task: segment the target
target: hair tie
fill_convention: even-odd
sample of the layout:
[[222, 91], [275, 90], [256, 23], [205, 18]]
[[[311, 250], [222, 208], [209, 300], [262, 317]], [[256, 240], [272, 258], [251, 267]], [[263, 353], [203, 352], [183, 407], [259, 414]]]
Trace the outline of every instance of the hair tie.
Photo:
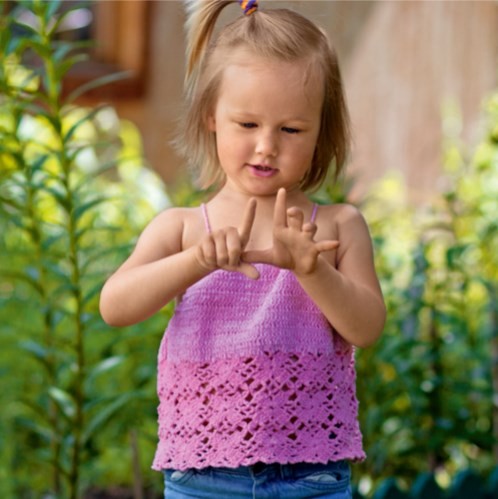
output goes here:
[[258, 0], [238, 0], [241, 7], [244, 11], [244, 14], [248, 16], [249, 15], [256, 11], [258, 7]]

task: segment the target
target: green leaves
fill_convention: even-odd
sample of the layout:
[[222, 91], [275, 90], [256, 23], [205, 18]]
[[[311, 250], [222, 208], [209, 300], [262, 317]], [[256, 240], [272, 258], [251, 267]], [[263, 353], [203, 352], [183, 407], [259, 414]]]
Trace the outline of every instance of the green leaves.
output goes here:
[[143, 398], [144, 396], [143, 392], [138, 391], [134, 392], [128, 392], [116, 398], [111, 402], [106, 404], [106, 406], [92, 417], [87, 424], [83, 433], [82, 440], [84, 446], [97, 432], [101, 431], [104, 426], [112, 421], [113, 417], [132, 402], [138, 398]]
[[363, 207], [375, 241], [377, 270], [381, 279], [388, 310], [388, 319], [383, 337], [373, 349], [357, 352], [358, 386], [365, 443], [371, 464], [363, 468], [368, 477], [395, 476], [408, 481], [429, 467], [451, 475], [459, 467], [474, 466], [486, 473], [498, 449], [498, 427], [492, 425], [498, 413], [492, 401], [497, 399], [496, 343], [498, 336], [496, 313], [498, 270], [498, 235], [495, 216], [498, 211], [498, 145], [492, 139], [498, 120], [497, 95], [491, 98], [487, 113], [489, 127], [472, 158], [462, 153], [459, 137], [448, 137], [445, 143], [450, 150], [445, 153], [446, 188], [431, 205], [419, 210], [408, 206], [398, 198], [404, 187], [394, 175], [382, 180]]
[[61, 411], [68, 421], [73, 422], [76, 414], [77, 408], [77, 401], [67, 392], [59, 388], [53, 386], [48, 389], [48, 394], [55, 402]]
[[[77, 497], [85, 487], [83, 480], [90, 480], [93, 463], [99, 461], [112, 440], [124, 454], [128, 444], [123, 438], [135, 424], [132, 405], [138, 400], [150, 402], [154, 394], [153, 374], [141, 367], [150, 361], [150, 350], [157, 345], [152, 336], [163, 328], [153, 326], [148, 333], [140, 330], [141, 345], [148, 344], [144, 352], [133, 343], [135, 336], [121, 334], [116, 339], [100, 318], [97, 298], [107, 274], [123, 259], [145, 218], [150, 219], [156, 213], [138, 184], [123, 188], [119, 168], [126, 160], [123, 150], [135, 157], [136, 169], [141, 168], [141, 140], [131, 145], [121, 133], [121, 123], [115, 112], [107, 106], [80, 107], [75, 101], [83, 93], [127, 75], [112, 75], [87, 83], [68, 96], [62, 94], [63, 79], [73, 66], [89, 57], [82, 51], [90, 44], [56, 40], [57, 34], [68, 15], [82, 4], [57, 1], [35, 1], [16, 2], [11, 14], [0, 16], [0, 216], [0, 403], [0, 440], [10, 450], [8, 457], [0, 448], [0, 477], [9, 481], [0, 491], [9, 490], [7, 497], [42, 496]], [[34, 61], [31, 68], [20, 61]], [[105, 125], [101, 111], [107, 112]], [[119, 428], [117, 438], [113, 428]]]

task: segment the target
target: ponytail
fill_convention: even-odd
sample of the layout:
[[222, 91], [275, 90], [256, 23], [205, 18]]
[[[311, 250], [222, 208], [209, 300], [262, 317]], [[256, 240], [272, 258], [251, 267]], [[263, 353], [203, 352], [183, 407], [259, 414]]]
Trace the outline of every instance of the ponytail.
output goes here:
[[228, 4], [235, 3], [236, 0], [185, 0], [186, 4], [186, 34], [187, 38], [186, 57], [186, 67], [185, 84], [187, 91], [187, 95], [190, 95], [195, 85], [202, 62], [213, 33], [214, 27], [221, 12]]

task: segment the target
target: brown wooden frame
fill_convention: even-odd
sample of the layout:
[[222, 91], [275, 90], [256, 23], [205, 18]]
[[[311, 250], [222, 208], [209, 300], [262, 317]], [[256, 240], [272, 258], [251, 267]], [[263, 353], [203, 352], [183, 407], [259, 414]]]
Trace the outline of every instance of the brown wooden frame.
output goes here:
[[84, 94], [84, 100], [103, 99], [117, 100], [139, 98], [144, 94], [148, 64], [148, 60], [150, 40], [150, 21], [153, 2], [146, 0], [100, 0], [93, 3], [95, 18], [93, 24], [93, 38], [95, 43], [90, 60], [75, 65], [68, 74], [64, 83], [64, 92], [68, 93], [83, 84], [103, 76], [118, 72], [125, 71], [129, 72], [130, 76], [122, 80], [116, 81], [94, 89]]

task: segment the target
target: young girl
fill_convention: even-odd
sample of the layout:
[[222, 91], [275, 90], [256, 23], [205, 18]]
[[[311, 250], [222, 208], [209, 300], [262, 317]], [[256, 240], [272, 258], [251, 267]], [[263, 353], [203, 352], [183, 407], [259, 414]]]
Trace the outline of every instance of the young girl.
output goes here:
[[132, 255], [106, 283], [101, 296], [101, 313], [108, 324], [123, 326], [143, 321], [176, 297], [178, 306], [161, 343], [158, 363], [159, 443], [152, 468], [165, 471], [166, 498], [351, 498], [348, 461], [364, 459], [357, 417], [353, 347], [368, 347], [380, 336], [385, 318], [385, 308], [373, 264], [372, 247], [367, 227], [359, 212], [350, 205], [315, 206], [304, 193], [320, 185], [333, 161], [338, 174], [346, 156], [349, 143], [348, 118], [336, 56], [324, 32], [305, 18], [288, 10], [259, 10], [255, 1], [240, 1], [245, 13], [213, 37], [213, 29], [219, 13], [230, 1], [206, 0], [189, 3], [187, 101], [181, 145], [198, 170], [202, 187], [217, 186], [216, 195], [198, 208], [171, 208], [158, 215], [143, 232]]

